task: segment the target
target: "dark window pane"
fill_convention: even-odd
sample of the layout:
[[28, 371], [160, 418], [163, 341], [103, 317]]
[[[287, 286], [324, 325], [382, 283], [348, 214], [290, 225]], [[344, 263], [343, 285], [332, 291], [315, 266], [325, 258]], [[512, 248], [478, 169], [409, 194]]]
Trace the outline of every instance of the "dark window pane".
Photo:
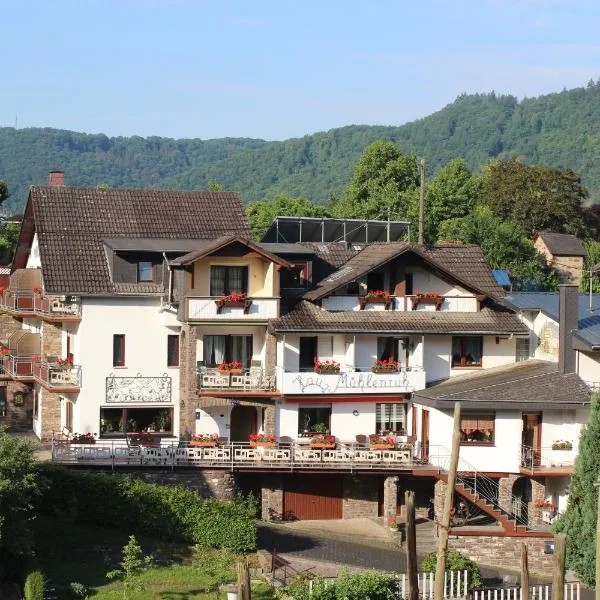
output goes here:
[[179, 366], [179, 335], [169, 335], [168, 340], [167, 363], [169, 367], [175, 367]]
[[307, 407], [300, 406], [298, 410], [298, 433], [311, 432], [317, 432], [324, 433], [330, 431], [331, 406]]
[[115, 334], [113, 337], [113, 366], [125, 366], [125, 334]]

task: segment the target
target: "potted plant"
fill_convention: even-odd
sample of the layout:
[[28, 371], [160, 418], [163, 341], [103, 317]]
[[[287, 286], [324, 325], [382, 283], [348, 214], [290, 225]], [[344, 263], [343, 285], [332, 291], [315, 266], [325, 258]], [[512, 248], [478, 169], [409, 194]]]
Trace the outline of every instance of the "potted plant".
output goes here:
[[569, 451], [573, 449], [573, 445], [571, 441], [557, 440], [559, 441], [554, 441], [552, 444], [552, 450], [558, 450]]
[[222, 294], [218, 299], [214, 300], [217, 307], [217, 314], [220, 314], [222, 307], [234, 307], [243, 308], [243, 313], [247, 314], [253, 301], [248, 298], [246, 292], [232, 292], [228, 294]]
[[190, 442], [190, 446], [197, 447], [214, 447], [218, 445], [218, 434], [214, 433], [212, 434], [200, 434], [192, 435]]
[[64, 370], [68, 370], [72, 369], [73, 365], [73, 357], [71, 356], [67, 356], [66, 358], [62, 359], [63, 358], [58, 358], [56, 362], [57, 365], [59, 369]]
[[160, 432], [164, 432], [170, 429], [171, 423], [171, 417], [169, 409], [162, 409], [158, 411], [158, 412], [155, 418], [155, 422], [156, 426]]
[[369, 445], [370, 449], [375, 449], [379, 450], [388, 449], [393, 449], [395, 446], [395, 442], [394, 438], [382, 436], [381, 434], [374, 434], [369, 436]]
[[159, 444], [159, 439], [148, 432], [142, 433], [128, 433], [129, 444], [133, 446], [146, 445], [151, 445], [153, 446]]
[[391, 304], [393, 300], [393, 296], [390, 292], [383, 290], [370, 290], [364, 295], [359, 298], [360, 309], [363, 310], [367, 304], [383, 304], [386, 310], [388, 309]]
[[439, 292], [431, 291], [421, 292], [420, 290], [416, 290], [415, 293], [411, 299], [412, 306], [412, 310], [415, 310], [419, 304], [428, 304], [435, 305], [435, 310], [440, 310], [441, 306], [445, 299]]
[[320, 361], [318, 358], [315, 358], [314, 363], [314, 369], [316, 373], [323, 374], [336, 374], [340, 372], [340, 363], [333, 360]]
[[371, 369], [373, 373], [388, 373], [397, 372], [399, 369], [399, 363], [393, 359], [387, 360], [377, 360], [374, 364]]
[[277, 435], [271, 434], [257, 433], [259, 434], [250, 434], [249, 438], [250, 442], [250, 447], [264, 447], [271, 448], [275, 447]]
[[316, 449], [334, 449], [336, 446], [336, 440], [335, 436], [331, 435], [323, 434], [315, 434], [310, 440], [310, 447]]
[[223, 362], [218, 366], [218, 370], [224, 373], [228, 373], [232, 375], [238, 375], [242, 374], [242, 366], [241, 362], [231, 361], [233, 362]]
[[37, 296], [42, 296], [43, 294], [43, 288], [40, 286], [36, 286], [32, 288], [32, 292]]
[[74, 433], [71, 439], [69, 440], [71, 444], [95, 444], [96, 440], [96, 434], [91, 433], [87, 433], [83, 434]]

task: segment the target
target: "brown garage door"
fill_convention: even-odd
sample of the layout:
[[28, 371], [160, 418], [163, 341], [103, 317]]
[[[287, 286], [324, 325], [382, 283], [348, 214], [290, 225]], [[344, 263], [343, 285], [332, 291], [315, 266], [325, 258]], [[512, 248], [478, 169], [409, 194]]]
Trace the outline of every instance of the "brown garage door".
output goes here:
[[342, 519], [342, 477], [328, 476], [311, 476], [297, 475], [286, 478], [284, 485], [284, 519], [289, 520], [311, 520]]

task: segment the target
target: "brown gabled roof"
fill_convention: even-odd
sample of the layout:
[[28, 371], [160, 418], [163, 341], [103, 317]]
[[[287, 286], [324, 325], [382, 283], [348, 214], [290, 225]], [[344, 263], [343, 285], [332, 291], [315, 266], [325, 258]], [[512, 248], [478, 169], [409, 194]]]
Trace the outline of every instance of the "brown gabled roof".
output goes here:
[[[186, 191], [130, 189], [107, 189], [49, 186], [31, 186], [26, 216], [32, 212], [39, 243], [45, 290], [50, 293], [91, 294], [120, 293], [118, 287], [112, 284], [102, 238], [127, 238], [196, 239], [203, 240], [229, 234], [249, 237], [250, 233], [239, 194], [230, 192]], [[33, 230], [24, 223], [19, 241], [20, 245], [29, 246]], [[14, 268], [25, 267], [26, 254], [16, 252]]]
[[446, 274], [449, 279], [473, 290], [496, 299], [503, 297], [504, 291], [493, 278], [490, 267], [486, 262], [480, 248], [472, 245], [456, 244], [437, 246], [427, 249], [404, 242], [393, 242], [389, 243], [373, 243], [365, 247], [341, 266], [338, 270], [319, 282], [316, 288], [306, 293], [304, 297], [309, 300], [316, 301], [325, 297], [341, 287], [361, 277], [378, 267], [405, 253], [412, 253], [418, 256], [432, 267]]
[[528, 404], [530, 408], [559, 408], [590, 403], [591, 392], [577, 374], [573, 373], [564, 374], [559, 371], [557, 363], [537, 360], [529, 360], [506, 366], [488, 369], [484, 371], [455, 377], [415, 393], [414, 402], [438, 408], [452, 408], [455, 401], [460, 401], [466, 408], [497, 408]]
[[581, 240], [574, 235], [568, 234], [549, 232], [542, 232], [537, 235], [541, 238], [552, 255], [559, 256], [587, 256], [587, 252]]
[[205, 240], [200, 244], [198, 248], [169, 262], [173, 266], [185, 266], [191, 264], [199, 259], [207, 256], [224, 248], [233, 244], [240, 244], [244, 246], [268, 260], [286, 268], [291, 268], [291, 264], [287, 261], [259, 246], [250, 240], [239, 236], [233, 236], [232, 235], [219, 237], [213, 240]]
[[485, 308], [478, 312], [424, 311], [356, 311], [329, 312], [308, 301], [303, 300], [285, 315], [270, 322], [269, 329], [272, 333], [300, 332], [307, 333], [319, 332], [334, 333], [384, 333], [392, 335], [414, 333], [491, 335], [528, 334], [528, 329], [513, 312], [499, 308], [495, 310]]

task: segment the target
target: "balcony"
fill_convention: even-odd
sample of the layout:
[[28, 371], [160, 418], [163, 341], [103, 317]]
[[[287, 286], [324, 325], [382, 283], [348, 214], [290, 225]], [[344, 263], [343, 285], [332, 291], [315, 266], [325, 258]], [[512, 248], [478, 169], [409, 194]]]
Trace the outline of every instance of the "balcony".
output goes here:
[[443, 301], [438, 308], [435, 303], [428, 303], [424, 301], [418, 302], [417, 297], [413, 295], [405, 296], [397, 296], [393, 297], [391, 303], [374, 302], [365, 301], [365, 296], [336, 295], [327, 297], [322, 300], [322, 308], [330, 312], [343, 311], [357, 311], [361, 310], [368, 311], [392, 310], [405, 312], [415, 310], [433, 311], [438, 310], [456, 312], [477, 312], [478, 308], [478, 301], [476, 297], [462, 296], [444, 296]]
[[132, 447], [124, 440], [99, 440], [92, 444], [71, 443], [54, 440], [52, 446], [52, 460], [59, 463], [84, 465], [127, 466], [135, 465], [165, 467], [198, 467], [225, 468], [233, 470], [260, 470], [315, 471], [321, 470], [349, 472], [385, 470], [408, 470], [429, 468], [428, 464], [414, 455], [412, 447], [407, 444], [395, 449], [375, 450], [361, 444], [339, 444], [337, 449], [312, 449], [309, 444], [285, 443], [277, 444], [273, 447], [251, 447], [249, 443], [226, 443], [211, 447], [195, 447], [186, 442], [162, 442], [158, 445]]
[[279, 298], [247, 298], [242, 302], [221, 306], [220, 297], [185, 297], [184, 321], [207, 321], [266, 322], [279, 316]]
[[0, 307], [15, 316], [20, 318], [27, 317], [37, 317], [43, 320], [52, 322], [59, 321], [77, 321], [81, 319], [81, 304], [79, 300], [73, 297], [61, 296], [42, 296], [30, 290], [12, 290], [8, 289], [0, 294]]
[[217, 368], [206, 368], [204, 367], [197, 370], [197, 384], [199, 392], [203, 394], [208, 393], [212, 395], [219, 392], [225, 393], [229, 396], [234, 395], [246, 395], [250, 394], [259, 395], [273, 395], [277, 389], [277, 384], [275, 370], [270, 371], [257, 367], [252, 367], [248, 369], [244, 369], [239, 373], [233, 373], [222, 371]]
[[47, 359], [45, 360], [34, 360], [32, 366], [32, 372], [33, 378], [45, 388], [50, 391], [61, 392], [71, 392], [75, 393], [80, 390], [81, 382], [81, 366], [77, 365], [73, 365], [66, 367]]
[[281, 370], [278, 374], [278, 382], [281, 393], [288, 395], [309, 394], [313, 395], [324, 394], [399, 394], [408, 393], [425, 388], [426, 380], [426, 373], [422, 368], [418, 367], [407, 368], [402, 366], [397, 372], [383, 373], [372, 373], [369, 367], [361, 370], [349, 367], [342, 367], [340, 372], [327, 374], [318, 373], [313, 371], [291, 372]]
[[40, 346], [41, 342], [39, 333], [32, 333], [27, 330], [22, 329], [14, 332], [9, 338], [7, 343], [2, 345], [2, 350], [4, 358], [4, 369], [6, 374], [10, 377], [16, 380], [29, 381], [33, 381], [33, 358], [40, 355]]
[[575, 459], [577, 453], [573, 448], [569, 449], [563, 449], [548, 447], [544, 447], [538, 450], [530, 446], [522, 445], [521, 450], [520, 472], [532, 476], [541, 475], [551, 475], [560, 476], [572, 474], [574, 470]]

